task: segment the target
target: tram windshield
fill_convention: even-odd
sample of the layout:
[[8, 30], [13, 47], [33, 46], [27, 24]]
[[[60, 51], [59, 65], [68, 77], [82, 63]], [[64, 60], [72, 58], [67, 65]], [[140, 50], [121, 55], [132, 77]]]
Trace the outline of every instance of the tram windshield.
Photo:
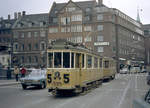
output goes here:
[[48, 67], [51, 68], [71, 68], [69, 67], [74, 68], [74, 53], [66, 52], [50, 52], [52, 53], [48, 53]]

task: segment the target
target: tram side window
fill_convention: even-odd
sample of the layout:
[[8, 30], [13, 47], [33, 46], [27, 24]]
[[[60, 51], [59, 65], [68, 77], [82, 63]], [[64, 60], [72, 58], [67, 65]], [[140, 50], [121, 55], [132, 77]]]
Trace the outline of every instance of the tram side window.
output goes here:
[[84, 68], [84, 54], [82, 54], [82, 68]]
[[48, 58], [49, 63], [48, 67], [51, 68], [53, 68], [53, 53], [49, 53], [48, 56], [49, 60]]
[[74, 68], [74, 53], [72, 53], [71, 58], [71, 68]]
[[87, 68], [92, 68], [92, 56], [87, 55]]
[[55, 52], [54, 55], [54, 68], [61, 68], [61, 52]]
[[97, 68], [98, 66], [98, 60], [95, 56], [94, 58], [94, 68]]
[[104, 63], [104, 67], [107, 68], [109, 68], [109, 61], [105, 61]]
[[80, 54], [78, 53], [76, 53], [76, 58], [75, 63], [76, 61], [75, 66], [77, 68], [81, 67], [79, 66], [80, 64], [79, 65]]
[[102, 58], [100, 58], [99, 65], [99, 67], [102, 67]]
[[68, 52], [63, 52], [63, 68], [70, 68], [70, 53]]

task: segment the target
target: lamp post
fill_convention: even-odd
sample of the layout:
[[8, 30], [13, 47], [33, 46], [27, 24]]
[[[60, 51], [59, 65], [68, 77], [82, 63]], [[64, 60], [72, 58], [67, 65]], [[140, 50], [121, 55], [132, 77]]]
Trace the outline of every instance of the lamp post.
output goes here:
[[8, 50], [9, 57], [8, 60], [8, 66], [7, 75], [7, 79], [11, 79], [11, 45], [9, 43]]

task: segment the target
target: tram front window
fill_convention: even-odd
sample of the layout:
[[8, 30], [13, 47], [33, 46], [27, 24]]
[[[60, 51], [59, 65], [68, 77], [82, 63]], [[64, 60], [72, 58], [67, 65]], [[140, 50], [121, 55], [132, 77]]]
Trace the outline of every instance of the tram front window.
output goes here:
[[53, 53], [49, 53], [48, 56], [49, 60], [48, 58], [49, 63], [48, 67], [51, 68], [53, 68]]
[[63, 55], [63, 68], [70, 68], [70, 53], [68, 52], [64, 52]]
[[61, 68], [61, 55], [62, 57], [61, 52], [55, 52], [54, 55], [54, 68]]

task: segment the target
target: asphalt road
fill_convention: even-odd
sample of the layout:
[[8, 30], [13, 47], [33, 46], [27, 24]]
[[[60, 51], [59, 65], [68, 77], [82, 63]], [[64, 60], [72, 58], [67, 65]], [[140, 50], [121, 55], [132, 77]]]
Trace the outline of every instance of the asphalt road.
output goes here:
[[3, 108], [132, 108], [132, 105], [133, 99], [138, 98], [142, 98], [146, 92], [150, 87], [146, 84], [146, 74], [135, 74], [137, 75], [131, 74], [133, 75], [117, 75], [115, 80], [108, 82], [103, 83], [103, 85], [93, 90], [87, 94], [85, 95], [74, 96], [62, 97], [55, 97], [50, 94], [49, 94], [47, 89], [44, 89], [30, 88], [26, 90], [22, 90], [21, 85], [17, 85], [7, 86], [0, 87], [0, 107]]

